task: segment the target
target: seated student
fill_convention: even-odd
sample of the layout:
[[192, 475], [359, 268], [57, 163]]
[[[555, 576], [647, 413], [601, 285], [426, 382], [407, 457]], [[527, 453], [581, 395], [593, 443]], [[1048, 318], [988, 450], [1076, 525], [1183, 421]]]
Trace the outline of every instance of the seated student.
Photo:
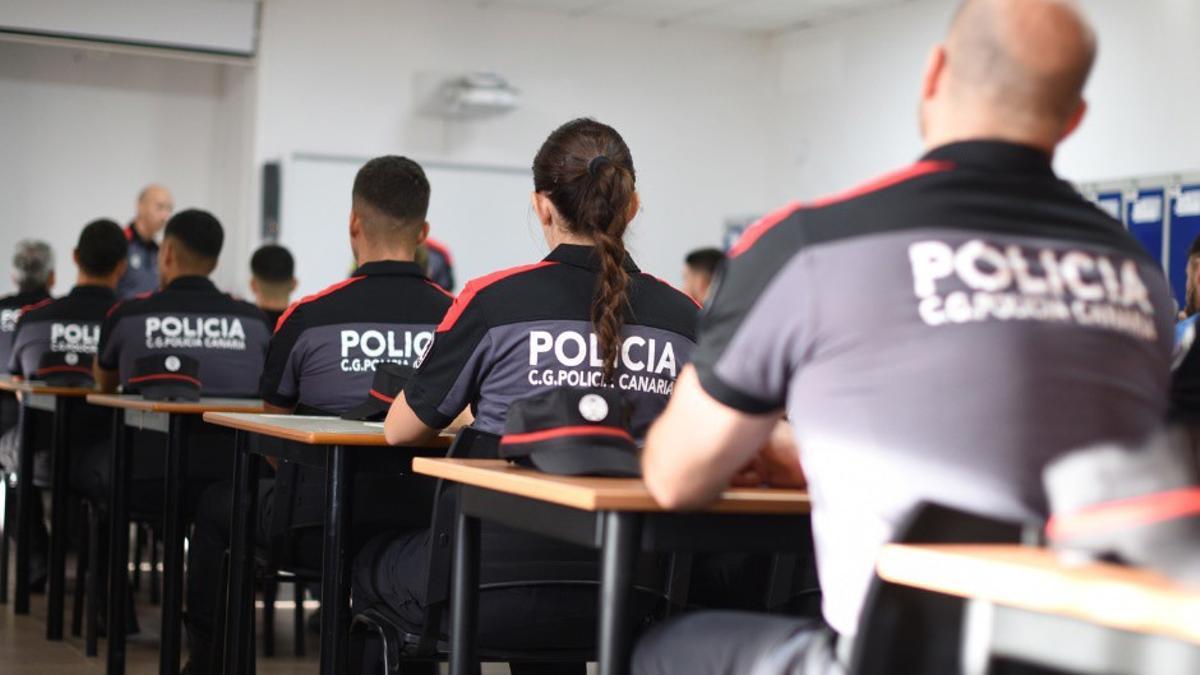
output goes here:
[[699, 303], [703, 304], [707, 299], [718, 267], [725, 257], [723, 252], [715, 248], [701, 248], [688, 253], [685, 259], [682, 290]]
[[44, 241], [25, 240], [18, 242], [13, 258], [13, 281], [19, 292], [0, 298], [0, 374], [7, 373], [10, 361], [14, 332], [23, 308], [43, 301], [50, 297], [50, 290], [55, 282], [53, 250]]
[[[194, 209], [178, 212], [167, 222], [157, 261], [162, 290], [116, 304], [102, 322], [94, 368], [98, 389], [112, 393], [120, 385], [128, 388], [137, 360], [152, 355], [175, 355], [191, 357], [198, 362], [202, 396], [253, 396], [270, 334], [261, 310], [220, 291], [207, 277], [215, 269], [224, 240], [223, 226], [209, 213]], [[162, 435], [135, 434], [129, 502], [131, 510], [154, 511], [162, 508]], [[110, 444], [103, 442], [77, 450], [72, 463], [71, 480], [74, 488], [89, 497], [104, 500], [108, 496]], [[192, 452], [189, 465], [189, 484], [185, 504], [195, 501], [192, 494], [227, 467], [226, 453]], [[214, 442], [227, 443], [226, 432], [201, 426], [187, 438], [192, 447], [210, 448]]]
[[294, 275], [294, 258], [285, 247], [274, 244], [268, 244], [261, 247], [252, 255], [250, 264], [252, 275], [250, 285], [255, 298], [255, 303], [267, 317], [269, 327], [274, 330], [278, 321], [290, 304], [290, 298], [297, 285], [297, 281]]
[[[89, 369], [96, 347], [100, 321], [116, 301], [114, 288], [124, 269], [127, 243], [119, 225], [109, 220], [97, 220], [87, 225], [80, 235], [74, 256], [78, 271], [77, 283], [68, 295], [58, 299], [45, 298], [23, 308], [12, 334], [12, 346], [6, 369], [16, 379], [41, 378], [39, 364], [47, 351], [73, 355], [78, 367]], [[48, 539], [39, 487], [49, 479], [49, 442], [35, 449], [33, 516], [33, 544], [31, 580], [36, 587], [44, 576]], [[18, 430], [14, 427], [5, 432], [0, 441], [0, 467], [14, 471], [17, 467]], [[87, 408], [79, 408], [80, 419], [73, 421], [72, 428], [83, 428], [91, 424], [104, 423], [108, 416], [90, 415]], [[38, 438], [48, 441], [52, 429], [48, 416], [38, 416], [39, 427]]]
[[[388, 413], [384, 430], [391, 444], [418, 444], [436, 435], [469, 405], [479, 430], [501, 434], [510, 403], [553, 387], [615, 386], [632, 404], [632, 431], [639, 439], [663, 407], [679, 368], [691, 358], [697, 307], [684, 295], [639, 269], [625, 250], [624, 235], [639, 206], [631, 151], [614, 128], [582, 118], [563, 125], [549, 136], [533, 161], [533, 205], [551, 253], [541, 262], [497, 272], [468, 283], [439, 327], [431, 349]], [[510, 648], [587, 648], [593, 644], [595, 595], [592, 589], [524, 588], [488, 591], [480, 603], [482, 644]], [[353, 584], [356, 607], [384, 603], [415, 627], [422, 619], [421, 583], [426, 556], [427, 530], [419, 530], [372, 542], [356, 559]]]
[[1191, 345], [1195, 339], [1197, 322], [1200, 317], [1200, 235], [1194, 239], [1189, 248], [1186, 269], [1185, 306], [1180, 310], [1179, 319], [1175, 331], [1176, 344], [1182, 351], [1186, 351]]
[[[643, 637], [634, 656], [634, 674], [760, 673], [766, 675], [844, 672], [880, 548], [915, 505], [926, 500], [1002, 520], [1023, 521], [1048, 516], [1041, 469], [1056, 457], [1099, 441], [1139, 441], [1161, 424], [1166, 413], [1173, 304], [1160, 268], [1119, 223], [1088, 203], [1052, 172], [1052, 153], [1083, 117], [1082, 91], [1095, 55], [1095, 35], [1074, 4], [1053, 0], [967, 0], [956, 15], [947, 42], [931, 54], [924, 82], [920, 124], [928, 151], [920, 163], [843, 197], [783, 210], [756, 224], [732, 251], [719, 288], [703, 317], [695, 363], [682, 372], [669, 405], [646, 439], [644, 479], [659, 503], [672, 508], [701, 508], [754, 459], [752, 482], [808, 483], [826, 624], [744, 613], [698, 613], [684, 616]], [[773, 434], [785, 410], [793, 429]], [[958, 672], [958, 663], [942, 663], [936, 672]]]
[[[416, 248], [425, 238], [429, 229], [425, 219], [431, 188], [420, 165], [404, 157], [385, 156], [370, 160], [358, 171], [353, 188], [349, 228], [350, 243], [358, 266], [353, 276], [291, 306], [283, 316], [270, 343], [261, 381], [261, 394], [270, 410], [280, 413], [342, 414], [359, 405], [371, 388], [376, 365], [387, 361], [411, 366], [432, 340], [434, 330], [451, 305], [451, 297], [428, 280], [413, 261]], [[217, 584], [222, 557], [228, 545], [232, 502], [231, 485], [224, 483], [211, 487], [201, 499], [189, 555], [188, 600], [191, 674], [211, 672], [210, 655]], [[292, 533], [294, 555], [311, 567], [320, 567], [320, 542], [325, 482], [321, 472], [282, 463], [276, 482], [289, 479], [308, 509], [293, 508], [293, 522], [285, 525]], [[355, 480], [356, 521], [369, 520], [371, 510], [403, 511], [404, 478], [387, 479], [388, 495], [381, 495], [368, 480]], [[275, 508], [273, 482], [261, 481], [258, 537], [267, 544]], [[427, 505], [414, 510], [428, 518]]]
[[452, 255], [448, 247], [444, 244], [431, 238], [427, 238], [422, 247], [425, 252], [427, 275], [432, 280], [447, 291], [453, 291], [455, 286]]

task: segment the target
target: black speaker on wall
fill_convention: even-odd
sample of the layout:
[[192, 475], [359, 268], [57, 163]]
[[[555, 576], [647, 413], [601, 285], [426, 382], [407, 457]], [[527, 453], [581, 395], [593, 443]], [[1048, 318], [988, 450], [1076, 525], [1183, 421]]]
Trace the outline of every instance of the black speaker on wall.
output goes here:
[[281, 166], [279, 162], [266, 162], [263, 166], [262, 176], [261, 223], [261, 239], [265, 242], [272, 242], [278, 240], [280, 233], [280, 226], [279, 217], [281, 205]]

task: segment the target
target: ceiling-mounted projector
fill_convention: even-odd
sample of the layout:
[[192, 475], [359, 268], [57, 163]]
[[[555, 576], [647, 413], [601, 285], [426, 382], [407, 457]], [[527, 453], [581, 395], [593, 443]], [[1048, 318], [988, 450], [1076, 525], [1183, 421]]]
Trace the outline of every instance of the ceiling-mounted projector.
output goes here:
[[433, 108], [435, 112], [446, 117], [467, 118], [476, 118], [497, 116], [514, 110], [519, 102], [519, 92], [502, 77], [491, 73], [478, 73], [450, 79], [444, 82], [435, 96]]

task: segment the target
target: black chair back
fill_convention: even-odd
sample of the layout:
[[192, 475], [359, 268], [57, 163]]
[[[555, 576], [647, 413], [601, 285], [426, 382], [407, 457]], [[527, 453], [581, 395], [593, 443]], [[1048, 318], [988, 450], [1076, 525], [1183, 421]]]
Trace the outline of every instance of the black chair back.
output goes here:
[[[881, 675], [899, 673], [914, 675], [937, 675], [959, 671], [963, 602], [959, 599], [888, 583], [875, 576], [865, 602], [849, 666], [850, 675]], [[913, 510], [899, 528], [894, 543], [917, 544], [955, 544], [1020, 543], [1024, 527], [1019, 523], [1003, 521], [932, 503], [921, 503]]]

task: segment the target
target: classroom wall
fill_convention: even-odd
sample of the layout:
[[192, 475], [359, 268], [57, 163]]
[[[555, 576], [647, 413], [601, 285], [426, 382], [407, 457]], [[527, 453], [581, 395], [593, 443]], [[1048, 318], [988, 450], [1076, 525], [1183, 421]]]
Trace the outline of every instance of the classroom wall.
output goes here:
[[[61, 47], [0, 43], [0, 194], [0, 269], [5, 271], [0, 282], [0, 293], [12, 292], [10, 258], [16, 240], [34, 236], [47, 239], [55, 249], [59, 271], [58, 292], [65, 292], [75, 282], [71, 253], [81, 227], [95, 217], [110, 217], [123, 224], [134, 216], [136, 194], [147, 181], [159, 181], [173, 189], [177, 207], [205, 206], [227, 220], [241, 207], [234, 195], [243, 189], [226, 172], [234, 152], [249, 153], [229, 143], [250, 119], [230, 110], [230, 92], [244, 90], [244, 75], [225, 66], [146, 56], [101, 53]], [[217, 279], [226, 284], [233, 276], [223, 264]], [[239, 139], [248, 148], [249, 138]]]
[[[920, 79], [929, 47], [942, 37], [958, 0], [915, 0], [909, 4], [774, 38], [771, 46], [779, 99], [773, 124], [772, 199], [776, 201], [810, 197], [836, 191], [913, 160], [922, 152], [916, 118]], [[1190, 112], [1200, 108], [1200, 89], [1185, 84], [1194, 80], [1194, 65], [1200, 61], [1200, 4], [1192, 0], [1086, 0], [1083, 4], [1100, 35], [1100, 56], [1087, 92], [1091, 110], [1083, 126], [1061, 149], [1056, 164], [1062, 176], [1080, 181], [1150, 174], [1169, 174], [1200, 168], [1200, 116]]]
[[[767, 110], [763, 104], [773, 81], [764, 67], [768, 53], [765, 38], [690, 29], [664, 29], [636, 23], [427, 0], [364, 0], [351, 5], [320, 0], [267, 1], [263, 8], [258, 80], [256, 159], [277, 159], [297, 151], [363, 156], [400, 152], [418, 159], [526, 167], [551, 129], [573, 117], [590, 114], [620, 129], [633, 150], [645, 210], [633, 226], [633, 249], [642, 267], [676, 283], [688, 248], [719, 243], [724, 216], [759, 212], [767, 206]], [[421, 116], [417, 110], [422, 83], [477, 70], [498, 71], [523, 93], [519, 110], [498, 119], [453, 123]], [[531, 216], [518, 222], [486, 223], [499, 236], [529, 237], [538, 228]], [[312, 236], [328, 236], [330, 253], [349, 256], [343, 220]]]

